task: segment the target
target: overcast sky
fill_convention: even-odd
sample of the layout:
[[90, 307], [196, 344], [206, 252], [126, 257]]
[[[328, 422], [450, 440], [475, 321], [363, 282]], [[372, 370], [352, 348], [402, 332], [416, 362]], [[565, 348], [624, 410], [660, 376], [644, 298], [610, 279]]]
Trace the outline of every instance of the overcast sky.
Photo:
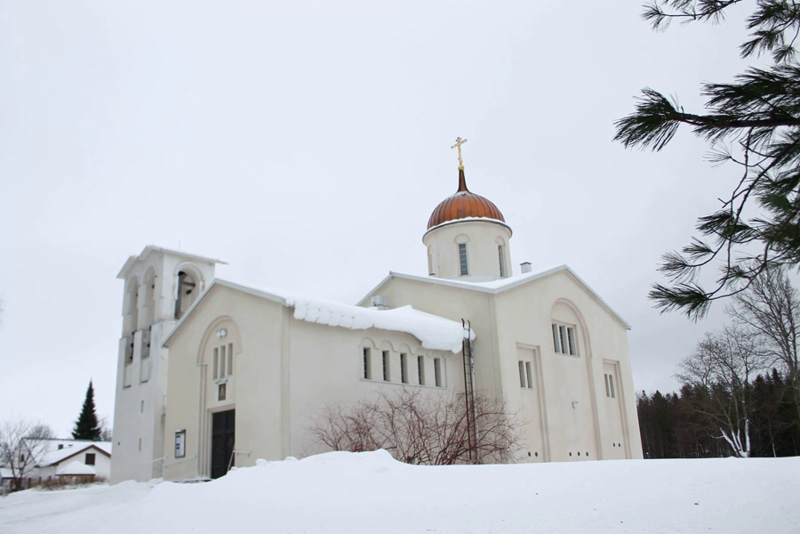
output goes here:
[[273, 287], [305, 295], [355, 303], [391, 270], [426, 276], [426, 251], [421, 241], [430, 212], [457, 188], [455, 137], [465, 138], [464, 159], [469, 189], [496, 202], [514, 232], [510, 245], [516, 275], [523, 260], [540, 269], [567, 263], [632, 325], [629, 339], [636, 389], [672, 391], [676, 363], [690, 352], [703, 333], [720, 325], [722, 305], [698, 325], [677, 314], [659, 315], [646, 297], [662, 254], [688, 243], [697, 216], [712, 211], [738, 178], [736, 168], [714, 168], [704, 159], [709, 147], [684, 129], [662, 153], [627, 150], [612, 141], [614, 121], [633, 111], [634, 98], [645, 85], [677, 97], [688, 110], [701, 110], [700, 83], [729, 81], [744, 68], [736, 47], [746, 36], [740, 8], [721, 26], [694, 24], [654, 33], [640, 17], [640, 2], [362, 1], [315, 2], [171, 1], [88, 2], [0, 1], [0, 252], [0, 296], [4, 308], [0, 330], [0, 417], [36, 417], [66, 436], [78, 416], [89, 379], [94, 381], [98, 414], [112, 417], [124, 282], [114, 278], [128, 257], [152, 244], [225, 260], [216, 275], [238, 283]]

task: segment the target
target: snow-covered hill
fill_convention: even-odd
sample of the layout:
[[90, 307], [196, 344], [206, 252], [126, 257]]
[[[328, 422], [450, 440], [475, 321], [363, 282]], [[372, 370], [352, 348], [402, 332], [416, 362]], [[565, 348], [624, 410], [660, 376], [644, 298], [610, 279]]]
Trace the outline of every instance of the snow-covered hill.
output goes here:
[[370, 453], [328, 453], [299, 461], [259, 462], [256, 467], [235, 470], [220, 480], [200, 484], [132, 483], [56, 492], [31, 490], [0, 499], [0, 533], [48, 533], [179, 534], [188, 533], [428, 533], [600, 533], [605, 532], [656, 533], [701, 532], [793, 534], [800, 532], [800, 458], [758, 459], [614, 461], [520, 465], [421, 467], [397, 463], [384, 450]]

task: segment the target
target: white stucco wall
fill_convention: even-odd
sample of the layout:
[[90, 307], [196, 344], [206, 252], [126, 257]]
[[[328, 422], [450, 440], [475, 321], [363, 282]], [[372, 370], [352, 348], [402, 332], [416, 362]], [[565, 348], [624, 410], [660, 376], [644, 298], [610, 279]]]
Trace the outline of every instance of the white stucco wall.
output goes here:
[[[476, 379], [478, 389], [504, 396], [512, 411], [520, 411], [523, 421], [524, 442], [518, 457], [518, 461], [575, 461], [587, 459], [641, 458], [642, 454], [627, 338], [627, 326], [565, 269], [500, 292], [477, 291], [413, 277], [391, 277], [362, 300], [367, 303], [372, 295], [386, 295], [390, 307], [411, 305], [420, 310], [455, 320], [468, 318], [477, 333], [475, 345]], [[551, 326], [554, 321], [576, 326], [578, 333], [578, 354], [574, 356], [554, 353]], [[537, 388], [520, 388], [519, 360], [530, 361]], [[619, 383], [614, 400], [606, 397], [604, 381], [608, 365], [618, 374]]]
[[[511, 228], [500, 222], [489, 219], [471, 220], [457, 220], [431, 229], [423, 237], [423, 242], [428, 249], [430, 273], [439, 278], [478, 281], [500, 278], [500, 258], [498, 247], [503, 246], [506, 277], [511, 273], [511, 258], [509, 242], [511, 235]], [[468, 275], [462, 277], [460, 269], [459, 243], [465, 243], [468, 263]]]
[[[144, 481], [162, 476], [164, 437], [163, 423], [164, 401], [167, 391], [168, 350], [161, 347], [163, 341], [175, 325], [174, 319], [178, 272], [182, 270], [193, 273], [198, 282], [195, 291], [198, 296], [214, 276], [214, 262], [201, 260], [197, 257], [147, 246], [140, 255], [129, 260], [118, 276], [125, 281], [122, 311], [123, 317], [122, 334], [119, 343], [113, 437], [112, 464], [110, 480], [114, 483], [130, 479]], [[132, 362], [129, 358], [132, 343]], [[149, 352], [146, 346], [149, 340]]]
[[[293, 319], [292, 308], [217, 284], [169, 341], [171, 362], [168, 383], [169, 393], [166, 416], [165, 477], [171, 481], [210, 477], [210, 453], [211, 417], [214, 412], [235, 409], [236, 429], [235, 466], [254, 465], [257, 458], [276, 460], [291, 456], [301, 457], [323, 450], [309, 431], [314, 419], [326, 405], [338, 404], [345, 407], [384, 392], [391, 395], [401, 387], [417, 388], [431, 394], [448, 394], [463, 381], [460, 355], [423, 349], [416, 338], [408, 334], [377, 329], [357, 330], [316, 324]], [[217, 401], [218, 385], [213, 381], [210, 361], [214, 346], [221, 341], [214, 334], [223, 328], [227, 331], [226, 342], [242, 348], [234, 350], [233, 374], [227, 380], [226, 401]], [[442, 360], [443, 387], [400, 384], [400, 352], [409, 355], [409, 382], [417, 383], [416, 356], [424, 356], [429, 383], [434, 384], [433, 358]], [[376, 350], [372, 357], [373, 380], [363, 380], [363, 349], [365, 345]], [[175, 458], [173, 437], [177, 431], [186, 431], [186, 458]], [[382, 350], [389, 351], [391, 381], [382, 380]]]

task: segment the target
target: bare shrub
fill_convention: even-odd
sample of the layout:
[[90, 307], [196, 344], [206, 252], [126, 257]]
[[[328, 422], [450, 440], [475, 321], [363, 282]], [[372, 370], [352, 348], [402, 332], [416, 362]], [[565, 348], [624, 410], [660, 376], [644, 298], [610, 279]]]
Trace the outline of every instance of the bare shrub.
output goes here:
[[469, 425], [464, 394], [441, 395], [424, 393], [417, 390], [403, 390], [393, 395], [382, 394], [373, 400], [362, 400], [354, 406], [345, 408], [337, 404], [328, 406], [314, 419], [310, 429], [317, 442], [333, 450], [357, 452], [385, 449], [396, 459], [409, 464], [442, 465], [503, 462], [512, 459], [519, 443], [519, 422], [517, 414], [509, 414], [505, 401], [479, 394], [475, 398], [475, 428], [473, 437]]
[[91, 485], [98, 484], [102, 484], [107, 482], [107, 478], [105, 477], [93, 475], [79, 475], [75, 476], [57, 476], [43, 481], [33, 486], [48, 490], [59, 490]]

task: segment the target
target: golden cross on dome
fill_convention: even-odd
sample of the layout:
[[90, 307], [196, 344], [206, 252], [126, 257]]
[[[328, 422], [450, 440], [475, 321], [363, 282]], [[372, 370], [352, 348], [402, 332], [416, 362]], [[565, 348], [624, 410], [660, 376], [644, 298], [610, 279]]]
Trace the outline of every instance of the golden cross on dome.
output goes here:
[[463, 170], [463, 164], [461, 150], [461, 145], [462, 145], [468, 141], [465, 139], [463, 140], [459, 137], [458, 137], [455, 144], [451, 147], [451, 149], [456, 148], [458, 148], [459, 170]]

